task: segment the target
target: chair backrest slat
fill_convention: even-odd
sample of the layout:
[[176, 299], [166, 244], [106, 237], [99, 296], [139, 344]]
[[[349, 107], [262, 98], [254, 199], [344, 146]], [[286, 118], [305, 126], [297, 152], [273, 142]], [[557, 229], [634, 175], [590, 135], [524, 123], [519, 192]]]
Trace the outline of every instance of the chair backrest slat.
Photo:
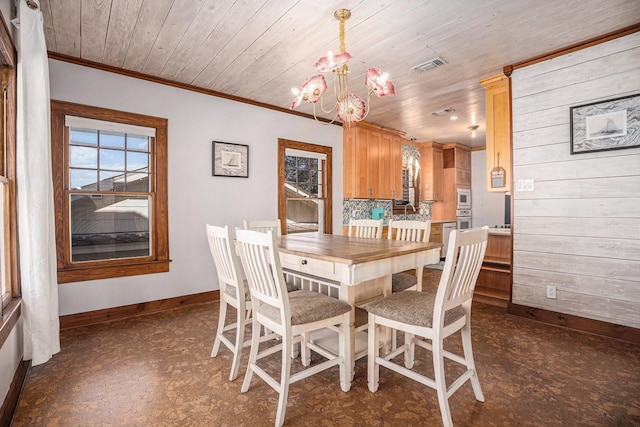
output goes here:
[[252, 221], [244, 220], [244, 230], [250, 230], [264, 232], [271, 230], [278, 236], [282, 236], [281, 228], [281, 224], [279, 219], [273, 220], [256, 220]]
[[471, 302], [478, 275], [486, 252], [488, 233], [488, 226], [483, 228], [464, 231], [455, 230], [450, 233], [449, 244], [444, 266], [436, 297], [434, 313], [434, 326], [437, 321], [444, 322], [444, 313], [451, 308]]
[[225, 291], [227, 285], [233, 286], [237, 291], [236, 297], [240, 299], [240, 295], [244, 295], [244, 285], [241, 267], [238, 258], [232, 245], [233, 239], [231, 232], [228, 226], [222, 227], [207, 224], [206, 227], [207, 236], [210, 250], [218, 276], [221, 292]]
[[375, 238], [380, 239], [382, 236], [383, 220], [357, 219], [351, 218], [349, 224], [348, 232], [348, 236], [354, 237], [371, 238]]
[[425, 221], [409, 220], [390, 220], [388, 224], [388, 239], [393, 240], [398, 240], [420, 242], [429, 242], [431, 221], [429, 220]]
[[287, 288], [281, 265], [275, 234], [270, 230], [265, 233], [258, 231], [236, 229], [237, 244], [242, 266], [245, 272], [252, 297], [252, 304], [256, 301], [268, 304], [280, 310], [282, 321], [287, 322], [283, 313], [289, 312], [288, 303]]

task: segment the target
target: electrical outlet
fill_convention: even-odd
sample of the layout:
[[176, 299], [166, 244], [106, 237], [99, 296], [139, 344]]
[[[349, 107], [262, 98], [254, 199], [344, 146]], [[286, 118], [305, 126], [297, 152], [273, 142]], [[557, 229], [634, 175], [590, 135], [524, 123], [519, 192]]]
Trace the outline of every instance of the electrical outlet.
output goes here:
[[546, 288], [546, 294], [547, 298], [554, 299], [556, 299], [556, 287], [554, 286], [548, 285]]

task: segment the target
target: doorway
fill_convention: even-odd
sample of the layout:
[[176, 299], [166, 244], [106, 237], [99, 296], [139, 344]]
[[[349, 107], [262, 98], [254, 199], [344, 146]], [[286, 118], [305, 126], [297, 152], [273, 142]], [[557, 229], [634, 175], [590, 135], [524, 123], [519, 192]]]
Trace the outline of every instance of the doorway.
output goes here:
[[282, 230], [283, 234], [310, 232], [332, 233], [332, 148], [318, 145], [283, 139], [278, 139], [278, 216], [282, 223]]

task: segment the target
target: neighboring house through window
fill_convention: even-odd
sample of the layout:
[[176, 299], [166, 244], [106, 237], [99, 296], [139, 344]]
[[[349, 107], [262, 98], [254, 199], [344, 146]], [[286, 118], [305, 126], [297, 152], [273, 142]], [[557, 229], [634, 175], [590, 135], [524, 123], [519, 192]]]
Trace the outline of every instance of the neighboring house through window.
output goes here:
[[56, 101], [52, 101], [52, 150], [56, 213], [56, 230], [58, 277], [59, 283], [169, 271], [167, 208], [167, 119], [158, 118]]

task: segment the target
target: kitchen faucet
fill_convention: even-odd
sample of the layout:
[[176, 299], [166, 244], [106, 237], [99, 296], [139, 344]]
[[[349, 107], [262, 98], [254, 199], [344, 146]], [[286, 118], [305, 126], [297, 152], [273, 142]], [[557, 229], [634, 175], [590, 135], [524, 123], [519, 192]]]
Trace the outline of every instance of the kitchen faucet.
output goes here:
[[417, 212], [416, 211], [415, 207], [411, 204], [407, 204], [405, 205], [404, 206], [404, 218], [406, 221], [407, 217], [407, 208], [410, 206], [413, 210], [413, 212]]

